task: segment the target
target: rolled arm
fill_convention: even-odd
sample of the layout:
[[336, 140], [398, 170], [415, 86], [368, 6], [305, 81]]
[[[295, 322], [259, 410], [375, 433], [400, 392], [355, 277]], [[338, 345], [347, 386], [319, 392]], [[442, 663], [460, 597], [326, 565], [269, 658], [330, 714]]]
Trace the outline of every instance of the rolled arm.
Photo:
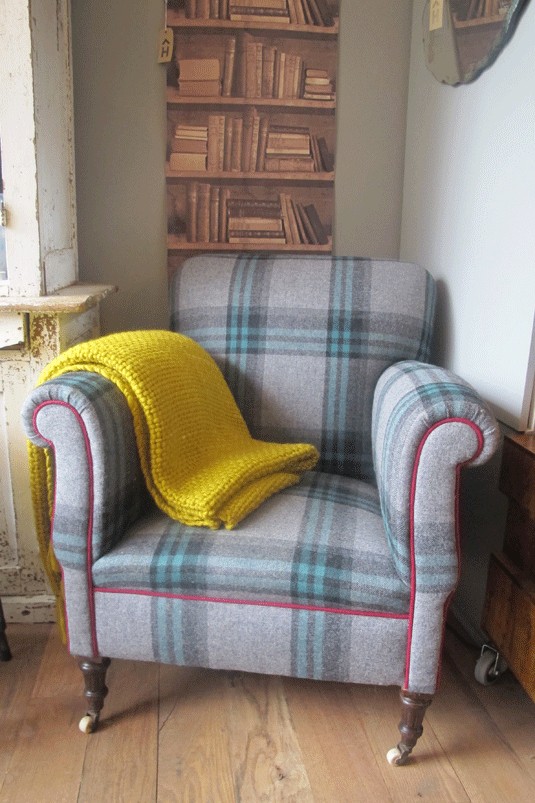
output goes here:
[[54, 469], [54, 509], [52, 537], [55, 556], [64, 568], [80, 569], [85, 566], [89, 554], [93, 562], [108, 551], [120, 538], [125, 529], [140, 515], [146, 503], [147, 494], [139, 463], [131, 415], [125, 398], [112, 382], [97, 374], [85, 372], [71, 372], [36, 387], [25, 401], [22, 413], [23, 424], [28, 438], [34, 445], [51, 450]]
[[416, 572], [420, 590], [451, 591], [457, 582], [458, 568], [456, 536], [456, 502], [459, 468], [464, 465], [474, 466], [486, 462], [496, 450], [501, 438], [499, 426], [493, 415], [472, 387], [448, 370], [415, 361], [404, 361], [392, 366], [383, 373], [376, 387], [372, 421], [373, 457], [384, 522], [397, 570], [407, 585], [414, 583], [413, 568]]

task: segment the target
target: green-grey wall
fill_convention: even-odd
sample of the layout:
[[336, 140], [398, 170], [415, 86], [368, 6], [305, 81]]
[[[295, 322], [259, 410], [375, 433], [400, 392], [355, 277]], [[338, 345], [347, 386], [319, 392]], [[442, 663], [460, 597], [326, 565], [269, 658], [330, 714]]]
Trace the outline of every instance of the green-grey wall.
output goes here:
[[[81, 279], [88, 282], [113, 283], [119, 287], [119, 293], [104, 303], [102, 312], [103, 330], [167, 326], [167, 307], [166, 228], [164, 168], [165, 150], [165, 68], [156, 62], [158, 31], [163, 27], [163, 0], [87, 0], [73, 1], [72, 8], [78, 230]], [[337, 166], [334, 233], [335, 251], [339, 254], [397, 258], [399, 249], [411, 15], [412, 0], [341, 0], [337, 125]]]

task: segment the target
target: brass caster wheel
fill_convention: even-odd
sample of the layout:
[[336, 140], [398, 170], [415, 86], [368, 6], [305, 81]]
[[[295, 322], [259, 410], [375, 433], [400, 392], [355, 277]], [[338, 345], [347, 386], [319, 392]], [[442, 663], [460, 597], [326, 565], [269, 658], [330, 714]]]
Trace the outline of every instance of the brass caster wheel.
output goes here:
[[85, 734], [89, 734], [95, 731], [99, 720], [95, 717], [93, 717], [89, 714], [85, 714], [81, 719], [79, 723], [79, 728], [81, 732]]

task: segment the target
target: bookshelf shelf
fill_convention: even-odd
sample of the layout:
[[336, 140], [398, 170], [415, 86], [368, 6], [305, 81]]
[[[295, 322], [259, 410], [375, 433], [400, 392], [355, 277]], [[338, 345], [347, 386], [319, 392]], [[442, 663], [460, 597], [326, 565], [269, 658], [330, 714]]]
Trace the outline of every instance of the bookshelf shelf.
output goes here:
[[174, 10], [168, 10], [167, 22], [168, 26], [176, 29], [221, 31], [228, 32], [244, 30], [265, 31], [272, 33], [314, 37], [337, 37], [339, 29], [338, 19], [335, 19], [333, 26], [306, 25], [257, 22], [248, 22], [217, 19], [189, 19]]
[[167, 104], [171, 107], [204, 107], [208, 108], [241, 107], [267, 107], [283, 111], [301, 111], [305, 112], [316, 111], [335, 113], [336, 101], [321, 101], [298, 98], [251, 98], [216, 96], [212, 97], [195, 97], [180, 95], [177, 88], [167, 86]]
[[494, 15], [496, 16], [482, 17], [466, 20], [460, 20], [454, 17], [454, 27], [461, 30], [463, 29], [476, 28], [484, 26], [498, 26], [503, 24], [505, 19], [504, 15]]
[[[311, 0], [297, 0], [309, 24], [296, 24], [302, 12], [287, 11], [294, 22], [237, 21], [224, 18], [208, 18], [207, 8], [220, 8], [212, 14], [229, 15], [224, 0], [214, 5], [206, 0], [177, 1], [167, 12], [167, 25], [174, 29], [174, 59], [169, 65], [166, 95], [168, 126], [168, 144], [165, 168], [167, 198], [169, 270], [175, 269], [189, 254], [203, 252], [236, 252], [331, 253], [336, 139], [335, 122], [339, 0], [315, 0], [314, 7], [325, 11], [313, 13]], [[253, 0], [244, 8], [262, 9]], [[186, 7], [190, 14], [203, 14], [203, 18], [185, 16]], [[320, 19], [333, 25], [312, 25]]]
[[254, 244], [210, 242], [190, 242], [178, 236], [170, 234], [168, 237], [168, 250], [171, 252], [193, 252], [202, 251], [210, 252], [219, 251], [223, 252], [258, 251], [267, 251], [293, 253], [330, 253], [332, 249], [331, 237], [326, 245], [315, 244], [285, 245]]
[[170, 169], [167, 162], [166, 167], [166, 177], [170, 182], [195, 181], [200, 181], [222, 183], [244, 182], [261, 183], [293, 183], [319, 185], [332, 185], [334, 181], [334, 172], [326, 173], [278, 172], [248, 172], [226, 171], [212, 173], [205, 171], [175, 171]]

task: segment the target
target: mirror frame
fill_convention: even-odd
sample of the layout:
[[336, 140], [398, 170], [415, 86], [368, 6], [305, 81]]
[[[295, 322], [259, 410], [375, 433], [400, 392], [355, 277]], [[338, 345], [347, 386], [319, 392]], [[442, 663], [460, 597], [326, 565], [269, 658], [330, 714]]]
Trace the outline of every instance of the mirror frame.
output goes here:
[[459, 86], [472, 83], [485, 71], [492, 66], [512, 37], [520, 19], [530, 0], [512, 0], [510, 9], [504, 17], [503, 26], [485, 57], [479, 61], [475, 68], [463, 75], [457, 75], [455, 80], [437, 75], [430, 63], [427, 52], [434, 47], [438, 49], [442, 46], [446, 58], [453, 60], [456, 56], [457, 43], [455, 37], [455, 30], [452, 26], [452, 13], [450, 9], [450, 0], [443, 0], [443, 14], [449, 17], [448, 24], [443, 24], [441, 28], [435, 31], [430, 31], [430, 5], [433, 0], [426, 0], [422, 19], [424, 56], [427, 67], [439, 82], [452, 86]]

